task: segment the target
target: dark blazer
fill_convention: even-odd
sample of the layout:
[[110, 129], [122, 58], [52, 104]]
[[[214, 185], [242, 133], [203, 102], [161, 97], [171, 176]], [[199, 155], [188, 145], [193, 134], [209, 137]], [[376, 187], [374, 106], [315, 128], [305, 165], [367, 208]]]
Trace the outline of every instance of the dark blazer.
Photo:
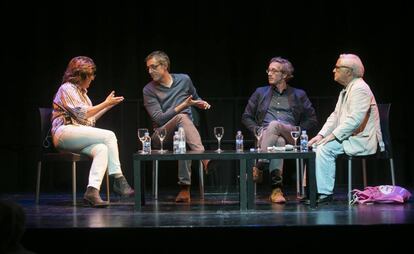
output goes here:
[[[295, 120], [295, 125], [299, 125], [302, 130], [312, 131], [317, 125], [317, 119], [315, 111], [309, 99], [304, 91], [300, 89], [294, 88], [288, 85], [286, 91], [288, 95], [288, 101], [293, 113], [293, 116]], [[266, 86], [257, 88], [256, 90], [249, 99], [248, 103], [242, 116], [242, 123], [254, 134], [254, 127], [262, 124], [270, 104], [272, 96], [272, 86], [268, 85]]]

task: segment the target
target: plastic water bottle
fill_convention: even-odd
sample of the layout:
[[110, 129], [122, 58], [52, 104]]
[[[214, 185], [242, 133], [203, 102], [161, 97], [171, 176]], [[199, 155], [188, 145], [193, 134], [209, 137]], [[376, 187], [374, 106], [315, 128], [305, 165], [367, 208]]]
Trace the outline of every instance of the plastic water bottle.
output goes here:
[[241, 131], [237, 131], [236, 140], [236, 152], [243, 152], [244, 148], [243, 147], [243, 136]]
[[308, 136], [306, 132], [306, 130], [302, 130], [302, 133], [300, 137], [300, 151], [303, 152], [308, 152]]
[[185, 133], [183, 127], [179, 127], [178, 131], [179, 139], [179, 153], [186, 153], [186, 142]]
[[144, 139], [144, 145], [143, 149], [144, 153], [151, 153], [151, 137], [149, 136], [149, 132], [145, 132]]
[[179, 153], [179, 136], [178, 131], [175, 131], [175, 133], [173, 137], [173, 152], [175, 153]]

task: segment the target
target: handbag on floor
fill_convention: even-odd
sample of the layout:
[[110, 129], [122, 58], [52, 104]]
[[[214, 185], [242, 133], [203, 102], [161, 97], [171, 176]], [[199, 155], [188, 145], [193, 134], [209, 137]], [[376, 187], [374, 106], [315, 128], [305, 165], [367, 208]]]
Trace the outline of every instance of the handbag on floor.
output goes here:
[[386, 185], [381, 185], [379, 186], [367, 187], [363, 190], [356, 189], [352, 190], [353, 196], [351, 204], [359, 203], [357, 204], [372, 203], [403, 203], [411, 198], [411, 193], [402, 187], [398, 186]]

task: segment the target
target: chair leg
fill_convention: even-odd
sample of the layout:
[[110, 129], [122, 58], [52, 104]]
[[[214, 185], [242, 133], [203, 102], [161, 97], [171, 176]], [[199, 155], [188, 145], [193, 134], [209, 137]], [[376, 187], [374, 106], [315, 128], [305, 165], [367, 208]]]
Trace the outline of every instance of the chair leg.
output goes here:
[[366, 168], [366, 160], [364, 159], [362, 159], [362, 165], [363, 181], [364, 187], [368, 186], [367, 185], [367, 181]]
[[158, 200], [158, 165], [159, 161], [157, 160], [156, 159], [153, 163], [152, 180], [153, 181], [152, 185], [153, 195], [155, 200]]
[[352, 181], [352, 159], [350, 158], [348, 158], [348, 203], [349, 205], [351, 201], [351, 197]]
[[199, 182], [200, 198], [202, 200], [204, 200], [204, 186], [203, 165], [202, 161], [200, 159], [199, 164]]
[[40, 187], [41, 173], [42, 162], [40, 161], [38, 162], [37, 175], [36, 188], [36, 192], [35, 203], [38, 204], [39, 204]]
[[76, 206], [76, 162], [73, 161], [72, 164], [72, 191], [73, 201], [73, 205]]
[[390, 169], [391, 171], [392, 185], [396, 186], [395, 185], [395, 178], [394, 165], [393, 158], [390, 158]]
[[107, 202], [110, 202], [110, 194], [109, 175], [109, 174], [107, 169], [105, 173], [106, 179], [106, 188]]

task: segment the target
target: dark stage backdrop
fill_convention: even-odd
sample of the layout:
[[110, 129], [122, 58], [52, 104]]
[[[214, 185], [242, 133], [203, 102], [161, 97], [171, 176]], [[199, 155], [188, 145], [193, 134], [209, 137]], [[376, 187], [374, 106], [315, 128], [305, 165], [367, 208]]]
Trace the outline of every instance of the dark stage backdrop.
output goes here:
[[[39, 124], [38, 107], [50, 106], [68, 61], [74, 56], [87, 55], [94, 59], [98, 68], [97, 77], [89, 91], [89, 95], [95, 104], [101, 102], [112, 89], [127, 100], [105, 115], [97, 126], [113, 130], [118, 135], [123, 171], [132, 182], [132, 166], [131, 155], [137, 148], [136, 127], [151, 126], [142, 105], [142, 88], [149, 80], [144, 61], [145, 56], [154, 50], [163, 50], [170, 56], [172, 72], [189, 74], [202, 97], [212, 103], [212, 109], [201, 113], [201, 133], [204, 139], [213, 139], [212, 127], [219, 125], [225, 126], [225, 139], [233, 139], [237, 129], [242, 129], [247, 138], [251, 138], [239, 121], [248, 98], [258, 86], [266, 84], [266, 70], [270, 57], [280, 56], [290, 59], [296, 69], [291, 85], [305, 90], [315, 105], [321, 125], [332, 110], [341, 87], [333, 81], [332, 69], [340, 53], [354, 53], [360, 56], [366, 67], [365, 79], [373, 91], [379, 103], [392, 103], [391, 124], [397, 180], [397, 184], [414, 187], [413, 161], [414, 153], [409, 144], [410, 126], [407, 121], [412, 115], [412, 97], [409, 91], [413, 69], [412, 13], [406, 1], [395, 1], [377, 4], [359, 3], [361, 1], [346, 1], [334, 4], [328, 1], [257, 1], [246, 3], [218, 1], [169, 2], [143, 1], [139, 3], [119, 1], [68, 1], [57, 4], [35, 3], [23, 3], [3, 1], [1, 5], [4, 15], [0, 16], [1, 26], [2, 96], [1, 108], [3, 135], [0, 142], [1, 166], [0, 191], [34, 191], [39, 141]], [[42, 189], [46, 191], [69, 190], [69, 165], [46, 165]], [[385, 163], [374, 163], [369, 172], [373, 184], [389, 183], [389, 174]], [[235, 184], [234, 173], [223, 173], [209, 182], [218, 185]], [[174, 186], [176, 182], [176, 171], [170, 170], [161, 174], [164, 184]], [[81, 190], [86, 184], [87, 173], [79, 173]], [[345, 183], [345, 173], [338, 175], [338, 183]], [[79, 167], [87, 170], [89, 165], [85, 164]], [[51, 167], [63, 169], [51, 171]], [[214, 144], [207, 148], [216, 148]]]

